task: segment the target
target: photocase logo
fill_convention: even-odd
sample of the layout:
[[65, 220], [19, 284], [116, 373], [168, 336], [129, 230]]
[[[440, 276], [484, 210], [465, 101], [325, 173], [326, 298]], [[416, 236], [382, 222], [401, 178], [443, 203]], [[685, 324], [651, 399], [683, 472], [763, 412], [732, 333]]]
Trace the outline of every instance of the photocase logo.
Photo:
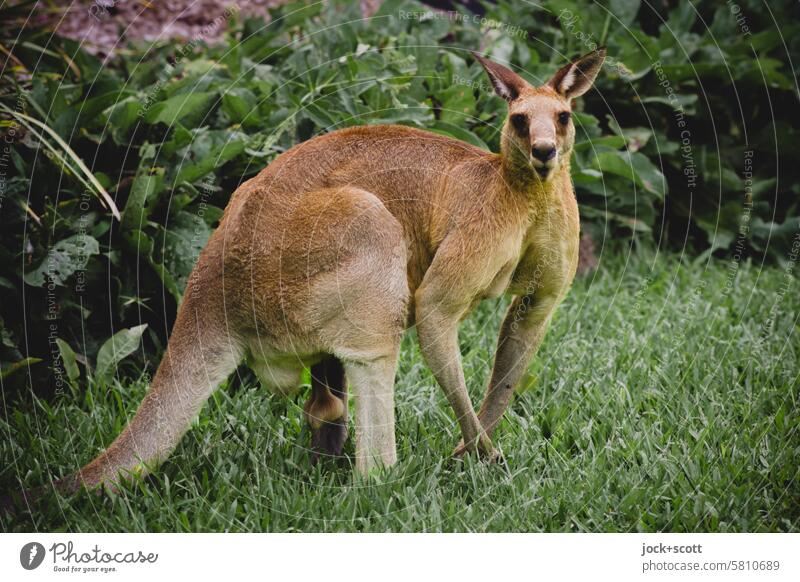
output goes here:
[[34, 570], [43, 562], [45, 555], [45, 549], [43, 545], [37, 542], [30, 542], [23, 546], [20, 552], [20, 562], [23, 568], [27, 570]]

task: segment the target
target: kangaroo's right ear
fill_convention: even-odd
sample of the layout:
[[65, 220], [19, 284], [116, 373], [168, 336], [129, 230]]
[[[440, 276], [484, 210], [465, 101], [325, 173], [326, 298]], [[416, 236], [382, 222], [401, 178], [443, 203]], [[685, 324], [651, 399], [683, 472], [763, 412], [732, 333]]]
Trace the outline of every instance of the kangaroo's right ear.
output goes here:
[[485, 58], [474, 52], [472, 54], [483, 67], [488, 75], [493, 86], [497, 94], [508, 102], [512, 101], [518, 97], [522, 90], [528, 83], [518, 75], [506, 67]]

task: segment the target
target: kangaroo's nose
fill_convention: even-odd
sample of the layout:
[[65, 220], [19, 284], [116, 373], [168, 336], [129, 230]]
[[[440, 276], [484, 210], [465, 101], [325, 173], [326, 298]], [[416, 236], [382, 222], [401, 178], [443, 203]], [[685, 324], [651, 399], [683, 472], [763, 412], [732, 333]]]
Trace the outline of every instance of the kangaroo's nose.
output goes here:
[[555, 157], [556, 153], [555, 147], [551, 145], [545, 146], [536, 146], [532, 148], [532, 155], [537, 159], [545, 163]]

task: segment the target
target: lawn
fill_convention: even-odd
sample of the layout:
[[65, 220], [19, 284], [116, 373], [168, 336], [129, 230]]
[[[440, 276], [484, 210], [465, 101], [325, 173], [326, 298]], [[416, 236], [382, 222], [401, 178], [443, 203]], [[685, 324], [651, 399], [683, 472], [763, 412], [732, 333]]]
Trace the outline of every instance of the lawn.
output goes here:
[[[657, 531], [800, 531], [800, 440], [797, 409], [800, 362], [797, 321], [800, 304], [797, 280], [786, 267], [716, 261], [694, 265], [679, 255], [605, 247], [596, 273], [579, 279], [559, 311], [523, 390], [518, 394], [494, 438], [505, 460], [492, 466], [471, 458], [458, 462], [449, 457], [459, 435], [454, 417], [421, 357], [413, 332], [405, 337], [396, 390], [398, 465], [366, 482], [355, 479], [347, 460], [311, 467], [306, 448], [310, 438], [300, 416], [305, 391], [289, 401], [268, 394], [244, 371], [216, 393], [174, 454], [155, 475], [115, 495], [82, 493], [70, 498], [47, 498], [32, 518], [0, 516], [2, 531]], [[142, 379], [79, 388], [49, 401], [6, 402], [0, 425], [0, 488], [9, 488], [19, 475], [29, 487], [77, 468], [110, 442], [142, 397], [147, 383]], [[461, 336], [464, 367], [474, 401], [478, 403], [489, 372], [495, 339], [505, 301], [485, 304], [463, 324]]]

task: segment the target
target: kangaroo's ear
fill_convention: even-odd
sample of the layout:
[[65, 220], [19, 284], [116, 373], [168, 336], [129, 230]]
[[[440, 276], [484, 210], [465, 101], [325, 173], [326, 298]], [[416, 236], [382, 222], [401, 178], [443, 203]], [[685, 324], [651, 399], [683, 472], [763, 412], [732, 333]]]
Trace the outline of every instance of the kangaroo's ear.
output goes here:
[[606, 55], [606, 47], [601, 47], [582, 56], [571, 63], [559, 69], [547, 84], [568, 100], [581, 96], [590, 89], [600, 70]]
[[474, 52], [472, 54], [483, 67], [488, 75], [493, 86], [497, 94], [508, 102], [510, 102], [517, 98], [522, 90], [528, 83], [518, 75], [506, 67], [485, 58]]

